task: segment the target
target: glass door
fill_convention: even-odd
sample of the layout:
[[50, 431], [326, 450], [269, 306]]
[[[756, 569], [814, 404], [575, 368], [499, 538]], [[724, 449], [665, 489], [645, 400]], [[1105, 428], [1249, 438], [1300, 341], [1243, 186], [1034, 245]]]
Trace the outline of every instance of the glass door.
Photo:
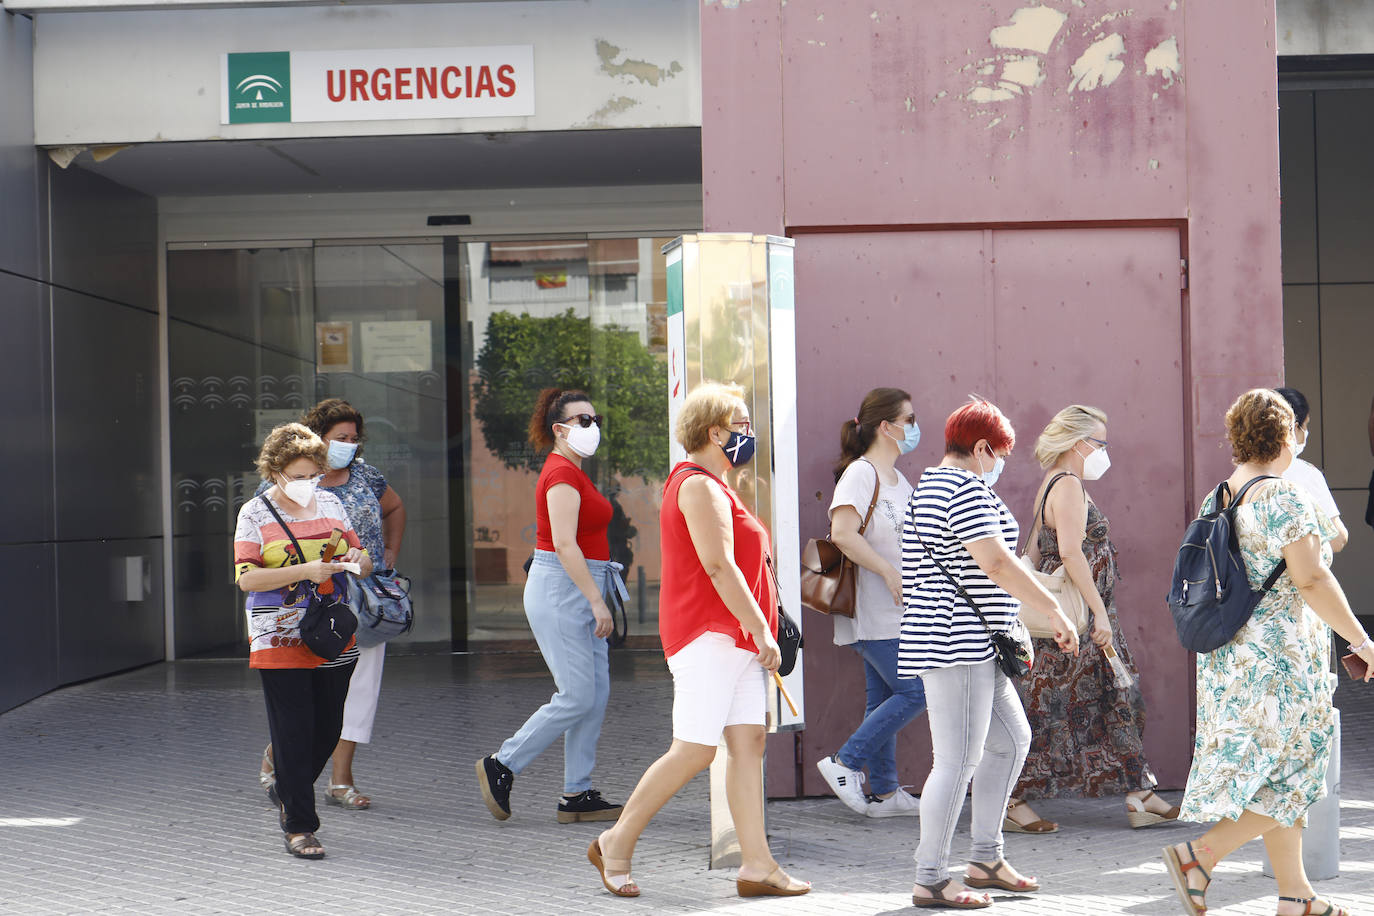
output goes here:
[[666, 272], [660, 248], [669, 238], [544, 238], [447, 242], [453, 277], [450, 324], [462, 330], [451, 357], [461, 361], [463, 390], [449, 401], [451, 428], [464, 430], [451, 451], [451, 467], [463, 467], [450, 514], [455, 526], [462, 517], [463, 538], [454, 537], [454, 566], [465, 569], [467, 586], [459, 600], [465, 635], [475, 646], [530, 639], [523, 608], [524, 564], [535, 547], [534, 486], [544, 458], [531, 448], [526, 435], [535, 397], [546, 386], [586, 390], [605, 420], [600, 449], [584, 467], [611, 501], [615, 512], [610, 530], [611, 558], [624, 564], [630, 595], [627, 610], [630, 635], [656, 636], [660, 560], [658, 510], [668, 465], [666, 333]]

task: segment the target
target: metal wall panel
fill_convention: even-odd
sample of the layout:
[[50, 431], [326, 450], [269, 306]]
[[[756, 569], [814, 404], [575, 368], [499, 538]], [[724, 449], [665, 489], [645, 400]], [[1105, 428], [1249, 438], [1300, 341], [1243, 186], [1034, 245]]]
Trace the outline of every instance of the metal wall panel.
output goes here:
[[0, 83], [6, 90], [0, 97], [0, 200], [5, 203], [0, 209], [0, 269], [35, 278], [41, 277], [44, 233], [40, 233], [46, 191], [42, 182], [44, 155], [34, 148], [33, 122], [32, 55], [33, 30], [31, 20], [17, 15], [2, 15], [0, 19]]
[[6, 582], [7, 594], [0, 617], [5, 626], [6, 638], [0, 641], [0, 711], [4, 711], [58, 686], [57, 646], [55, 600], [52, 585], [54, 578], [53, 548], [51, 544], [0, 545], [0, 579]]
[[155, 312], [157, 308], [157, 201], [80, 168], [62, 170], [50, 164], [51, 228], [51, 278], [54, 283], [117, 302], [131, 304]]
[[46, 541], [53, 537], [51, 380], [47, 287], [35, 281], [0, 272], [0, 303], [4, 304], [4, 333], [0, 335], [0, 390], [10, 394], [0, 400], [0, 427], [11, 432], [4, 446], [0, 466], [6, 478], [18, 484], [7, 488], [4, 512], [0, 512], [0, 544]]
[[157, 536], [162, 530], [158, 408], [157, 319], [152, 313], [57, 288], [53, 289], [53, 336], [56, 502], [55, 532], [58, 539], [104, 537], [121, 538]]
[[1314, 93], [1310, 91], [1282, 91], [1280, 95], [1280, 163], [1282, 274], [1284, 283], [1315, 283], [1318, 279], [1316, 170], [1314, 139]]
[[1325, 283], [1374, 281], [1374, 261], [1369, 256], [1371, 233], [1369, 214], [1374, 207], [1374, 177], [1369, 168], [1368, 150], [1374, 143], [1374, 89], [1318, 92], [1315, 99], [1315, 158], [1318, 180], [1315, 188], [1319, 238], [1320, 280]]
[[56, 546], [59, 663], [58, 682], [69, 683], [163, 660], [164, 656], [164, 635], [161, 538], [60, 542]]

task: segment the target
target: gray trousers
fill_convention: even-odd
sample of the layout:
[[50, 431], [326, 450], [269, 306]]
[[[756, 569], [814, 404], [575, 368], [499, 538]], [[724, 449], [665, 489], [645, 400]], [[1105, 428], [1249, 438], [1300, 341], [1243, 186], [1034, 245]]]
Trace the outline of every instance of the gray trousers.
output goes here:
[[973, 665], [959, 665], [923, 672], [933, 750], [933, 767], [921, 794], [919, 842], [916, 853], [916, 884], [937, 884], [949, 876], [950, 845], [972, 779], [971, 861], [993, 864], [1002, 859], [1003, 840], [1002, 825], [1005, 809], [1030, 746], [1030, 730], [1021, 702], [1010, 681], [991, 660]]

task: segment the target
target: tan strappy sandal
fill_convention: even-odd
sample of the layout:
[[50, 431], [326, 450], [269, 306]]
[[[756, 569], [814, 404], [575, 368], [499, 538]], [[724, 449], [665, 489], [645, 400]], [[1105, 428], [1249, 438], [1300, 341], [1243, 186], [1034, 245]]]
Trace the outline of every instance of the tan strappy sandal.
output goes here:
[[991, 907], [992, 901], [988, 895], [965, 890], [950, 898], [943, 896], [944, 890], [952, 883], [952, 879], [947, 878], [941, 882], [931, 885], [917, 884], [916, 886], [929, 892], [931, 896], [925, 897], [914, 894], [912, 898], [913, 906], [923, 908], [976, 909]]
[[1028, 807], [1024, 800], [1012, 799], [1009, 803], [1004, 817], [1003, 832], [1034, 834], [1048, 834], [1058, 832], [1059, 824], [1041, 818], [1024, 825], [1018, 823], [1010, 816], [1010, 812], [1020, 807]]
[[1146, 806], [1150, 798], [1156, 797], [1152, 791], [1147, 791], [1145, 797], [1137, 799], [1128, 794], [1126, 798], [1127, 817], [1131, 828], [1135, 829], [1152, 826], [1178, 819], [1181, 809], [1176, 804], [1163, 814], [1149, 811]]
[[325, 798], [328, 804], [338, 805], [347, 810], [364, 810], [370, 808], [370, 798], [364, 795], [352, 784], [333, 784], [328, 787]]
[[980, 889], [993, 888], [1014, 892], [1030, 893], [1042, 889], [1036, 878], [1024, 876], [1017, 880], [1012, 880], [1004, 876], [1004, 872], [1010, 867], [1004, 859], [992, 865], [970, 861], [967, 868], [977, 869], [983, 873], [981, 877], [966, 873], [963, 883], [968, 887]]
[[794, 878], [782, 870], [778, 864], [763, 880], [759, 881], [737, 878], [737, 892], [740, 897], [786, 896], [797, 896], [807, 894], [811, 889], [811, 884]]

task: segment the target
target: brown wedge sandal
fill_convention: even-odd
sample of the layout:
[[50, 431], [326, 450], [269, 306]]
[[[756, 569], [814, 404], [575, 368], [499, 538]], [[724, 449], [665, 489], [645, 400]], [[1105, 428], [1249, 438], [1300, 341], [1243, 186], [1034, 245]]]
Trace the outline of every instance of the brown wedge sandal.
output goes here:
[[1004, 859], [992, 865], [969, 861], [968, 868], [983, 871], [984, 877], [974, 876], [966, 872], [964, 884], [969, 887], [981, 889], [988, 888], [995, 888], [1008, 891], [1028, 893], [1040, 890], [1041, 886], [1036, 878], [1024, 877], [1014, 881], [1003, 876], [1003, 872], [1010, 867]]
[[1020, 807], [1027, 807], [1025, 800], [1013, 799], [1009, 801], [1003, 825], [1003, 832], [1031, 834], [1048, 834], [1058, 832], [1059, 824], [1040, 818], [1027, 824], [1019, 824], [1010, 816], [1010, 812]]
[[737, 878], [737, 893], [741, 897], [786, 896], [797, 896], [807, 894], [811, 889], [811, 884], [794, 878], [783, 871], [779, 864], [761, 881], [757, 881]]
[[[1207, 912], [1205, 894], [1211, 880], [1210, 875], [1201, 864], [1191, 842], [1184, 843], [1191, 860], [1187, 862], [1182, 861], [1174, 846], [1163, 847], [1162, 853], [1167, 867], [1173, 880], [1178, 896], [1188, 916], [1201, 916]], [[1196, 868], [1207, 883], [1200, 889], [1189, 887], [1187, 873]]]
[[1150, 799], [1156, 797], [1152, 791], [1148, 791], [1144, 797], [1138, 799], [1128, 795], [1126, 799], [1127, 816], [1131, 829], [1137, 829], [1177, 820], [1181, 810], [1179, 806], [1173, 806], [1166, 812], [1162, 814], [1149, 811], [1146, 806]]
[[[592, 841], [587, 850], [587, 859], [598, 869], [604, 887], [615, 896], [624, 897], [639, 897], [640, 891], [630, 875], [631, 864], [629, 860], [603, 859], [598, 837]], [[613, 885], [608, 878], [608, 872], [612, 875], [624, 875], [626, 880], [618, 886]]]

